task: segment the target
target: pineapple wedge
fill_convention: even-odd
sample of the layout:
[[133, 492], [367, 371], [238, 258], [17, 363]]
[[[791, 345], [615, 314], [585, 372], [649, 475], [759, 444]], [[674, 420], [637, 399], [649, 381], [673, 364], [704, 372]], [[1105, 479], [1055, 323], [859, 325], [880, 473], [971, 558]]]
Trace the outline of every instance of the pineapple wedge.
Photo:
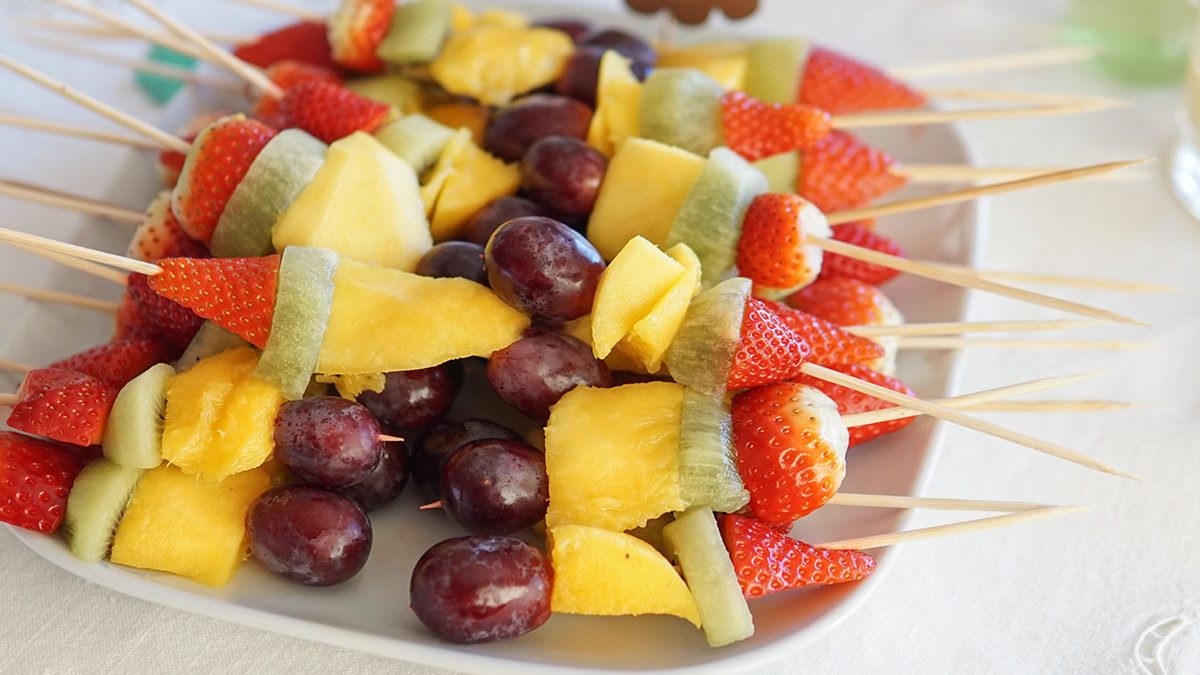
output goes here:
[[644, 238], [639, 236], [632, 238], [601, 274], [595, 295], [592, 312], [592, 344], [595, 357], [604, 359], [613, 349], [630, 331], [636, 323], [649, 314], [656, 305], [686, 274], [685, 267]]
[[602, 56], [598, 78], [596, 109], [588, 129], [587, 140], [590, 145], [610, 158], [625, 140], [638, 135], [638, 119], [641, 91], [641, 84], [632, 71], [631, 60], [610, 49]]
[[660, 372], [667, 351], [682, 325], [692, 298], [700, 291], [701, 263], [695, 253], [685, 244], [679, 243], [665, 253], [684, 268], [685, 272], [651, 309], [649, 313], [636, 322], [618, 346], [618, 350], [626, 354], [648, 372]]
[[439, 242], [459, 237], [469, 218], [493, 200], [515, 193], [520, 185], [520, 173], [516, 166], [508, 164], [494, 157], [477, 146], [473, 140], [471, 129], [461, 128], [446, 145], [433, 169], [420, 190], [420, 195], [430, 221], [433, 239]]
[[517, 96], [540, 88], [558, 79], [575, 47], [570, 37], [557, 30], [511, 26], [477, 20], [476, 24], [468, 30], [452, 35], [446, 42], [441, 52], [430, 65], [430, 72], [437, 83], [453, 94], [467, 96], [490, 106], [505, 105]]

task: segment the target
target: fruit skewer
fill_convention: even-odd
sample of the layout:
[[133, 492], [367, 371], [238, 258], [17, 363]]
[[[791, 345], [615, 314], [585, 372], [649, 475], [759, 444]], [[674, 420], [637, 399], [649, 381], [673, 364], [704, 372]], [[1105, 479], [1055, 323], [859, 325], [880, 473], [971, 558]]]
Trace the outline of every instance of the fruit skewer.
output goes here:
[[144, 59], [132, 58], [68, 41], [49, 38], [39, 38], [35, 43], [59, 53], [85, 58], [90, 62], [104, 63], [127, 68], [135, 72], [156, 75], [200, 87], [205, 87], [220, 91], [245, 93], [245, 86], [241, 81], [222, 76], [212, 76], [179, 66]]
[[161, 145], [137, 136], [132, 136], [27, 116], [8, 113], [0, 113], [0, 125], [8, 126], [90, 140], [121, 145], [144, 150], [161, 150]]
[[12, 180], [0, 179], [0, 196], [4, 196], [85, 213], [136, 226], [143, 222], [144, 214], [118, 205], [48, 189]]
[[980, 531], [993, 528], [1028, 522], [1035, 520], [1078, 512], [1090, 508], [1089, 506], [1052, 506], [1028, 511], [965, 521], [946, 525], [928, 527], [914, 530], [861, 537], [819, 544], [818, 546], [825, 549], [868, 550], [904, 543], [961, 533]]

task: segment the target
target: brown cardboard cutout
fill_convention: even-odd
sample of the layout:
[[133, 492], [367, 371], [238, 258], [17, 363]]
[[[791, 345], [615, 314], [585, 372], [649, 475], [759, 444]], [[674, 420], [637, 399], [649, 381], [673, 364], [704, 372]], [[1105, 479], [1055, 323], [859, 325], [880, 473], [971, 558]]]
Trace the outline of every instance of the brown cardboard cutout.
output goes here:
[[665, 10], [670, 11], [674, 18], [684, 25], [699, 25], [705, 22], [713, 10], [719, 10], [732, 20], [743, 19], [754, 13], [758, 7], [758, 0], [626, 0], [626, 4], [634, 11], [643, 14], [655, 14]]

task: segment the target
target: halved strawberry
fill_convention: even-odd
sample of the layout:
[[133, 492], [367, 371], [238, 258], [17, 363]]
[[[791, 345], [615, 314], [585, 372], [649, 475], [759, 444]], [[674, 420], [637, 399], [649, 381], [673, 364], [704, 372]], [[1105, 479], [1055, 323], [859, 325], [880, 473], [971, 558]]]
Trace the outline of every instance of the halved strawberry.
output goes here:
[[101, 345], [49, 365], [48, 368], [71, 370], [83, 373], [99, 380], [118, 390], [130, 381], [156, 364], [170, 360], [170, 355], [166, 347], [158, 340], [143, 337], [116, 341]]
[[805, 240], [809, 234], [827, 238], [832, 232], [824, 215], [812, 204], [794, 194], [762, 194], [752, 202], [743, 219], [742, 233], [738, 243], [736, 263], [740, 274], [754, 282], [756, 295], [763, 297], [781, 297], [809, 284], [816, 279], [822, 268], [823, 251]]
[[[794, 381], [816, 388], [831, 398], [836, 404], [841, 416], [893, 407], [895, 405], [836, 384], [802, 375]], [[830, 365], [830, 368], [864, 381], [886, 387], [900, 393], [910, 396], [916, 396], [915, 392], [899, 379], [882, 374], [863, 364]], [[853, 447], [890, 433], [900, 430], [913, 422], [915, 417], [849, 428], [850, 439], [849, 446]]]
[[18, 399], [6, 423], [14, 429], [65, 443], [82, 446], [93, 446], [101, 441], [109, 412], [118, 392], [114, 388], [91, 376], [72, 370], [44, 368], [34, 370], [27, 374], [18, 392]]
[[779, 154], [809, 147], [830, 133], [832, 122], [830, 115], [822, 110], [809, 106], [794, 104], [773, 104], [758, 100], [742, 92], [727, 92], [722, 100], [722, 122], [725, 138], [725, 145], [749, 161], [754, 161]]
[[877, 288], [863, 281], [848, 277], [831, 277], [820, 279], [788, 297], [787, 305], [832, 322], [840, 326], [867, 325], [884, 325], [898, 314], [889, 299]]
[[376, 54], [376, 50], [387, 34], [397, 4], [395, 0], [342, 0], [331, 15], [328, 22], [328, 39], [332, 49], [332, 57], [340, 65], [349, 69], [365, 72], [377, 72], [383, 69], [384, 63]]
[[159, 295], [190, 309], [197, 315], [210, 320], [245, 339], [259, 348], [264, 348], [271, 329], [281, 255], [249, 258], [202, 259], [188, 258], [165, 259], [158, 262], [163, 272], [148, 279], [149, 288]]
[[845, 453], [848, 442], [847, 432], [832, 401], [815, 389], [793, 382], [784, 382], [761, 387], [737, 394], [731, 406], [733, 435], [739, 473], [750, 495], [749, 507], [755, 516], [772, 525], [781, 526], [787, 525], [821, 507], [836, 493], [845, 475]]
[[720, 520], [720, 527], [724, 543], [732, 561], [739, 583], [746, 598], [755, 598], [776, 592], [816, 585], [826, 585], [856, 581], [866, 577], [874, 570], [875, 560], [868, 554], [860, 551], [827, 549], [815, 547], [777, 532], [768, 525], [760, 521], [735, 515], [725, 515]]
[[750, 298], [747, 303], [741, 329], [741, 340], [728, 376], [728, 389], [732, 390], [752, 387], [787, 380], [798, 375], [810, 350], [809, 346], [778, 317], [762, 300]]
[[[285, 91], [303, 83], [317, 81], [340, 85], [343, 80], [337, 71], [291, 60], [284, 60], [275, 63], [268, 67], [265, 73], [269, 79]], [[287, 126], [279, 112], [280, 100], [265, 95], [258, 97], [251, 112], [252, 116], [274, 127], [283, 128]]]
[[203, 319], [187, 308], [154, 292], [150, 287], [146, 275], [130, 274], [126, 297], [117, 315], [117, 329], [114, 340], [136, 337], [148, 337], [160, 340], [166, 348], [171, 359], [177, 358], [188, 346], [203, 323]]
[[[878, 285], [891, 280], [899, 274], [898, 270], [836, 254], [826, 254], [821, 272], [821, 277], [851, 277], [872, 285]], [[833, 227], [833, 239], [889, 255], [903, 257], [903, 249], [893, 240], [866, 227], [859, 223], [846, 223]]]
[[391, 107], [357, 94], [339, 85], [326, 82], [310, 81], [298, 85], [288, 90], [280, 103], [279, 115], [285, 127], [302, 129], [328, 144], [358, 131], [373, 133], [391, 114]]
[[55, 443], [11, 432], [0, 432], [0, 521], [22, 528], [49, 534], [57, 530], [64, 518], [67, 500], [75, 479], [85, 463], [69, 450]]
[[282, 60], [293, 60], [328, 69], [336, 69], [337, 65], [332, 57], [326, 24], [319, 22], [298, 22], [263, 35], [253, 42], [238, 45], [232, 52], [241, 60], [265, 69]]
[[163, 191], [149, 206], [144, 220], [133, 236], [128, 251], [128, 256], [140, 260], [152, 262], [162, 258], [179, 257], [206, 257], [210, 255], [205, 245], [189, 236], [176, 219], [171, 208], [171, 191]]
[[883, 347], [869, 339], [841, 330], [836, 324], [821, 318], [776, 302], [770, 302], [769, 305], [785, 324], [799, 335], [811, 349], [809, 360], [820, 365], [831, 366], [868, 363], [883, 358], [885, 354]]
[[862, 207], [877, 197], [902, 187], [907, 179], [891, 171], [897, 162], [889, 155], [865, 144], [850, 134], [840, 131], [833, 131], [802, 152], [796, 193], [811, 201], [824, 212], [830, 213]]
[[[177, 184], [187, 158], [185, 153], [175, 150], [162, 150], [157, 157], [157, 165], [159, 173], [165, 187], [174, 188]], [[190, 144], [194, 142], [199, 133], [216, 120], [228, 115], [228, 113], [202, 113], [191, 118], [183, 127], [179, 129], [177, 135]]]
[[905, 84], [890, 77], [880, 70], [839, 53], [815, 46], [811, 51], [804, 70], [804, 75], [798, 95], [798, 102], [820, 108], [836, 115], [878, 110], [918, 108], [926, 105], [925, 97]]
[[220, 118], [203, 130], [194, 141], [173, 194], [172, 209], [180, 224], [190, 236], [202, 242], [208, 243], [230, 197], [262, 149], [277, 133], [274, 129], [256, 120], [247, 119], [242, 114]]

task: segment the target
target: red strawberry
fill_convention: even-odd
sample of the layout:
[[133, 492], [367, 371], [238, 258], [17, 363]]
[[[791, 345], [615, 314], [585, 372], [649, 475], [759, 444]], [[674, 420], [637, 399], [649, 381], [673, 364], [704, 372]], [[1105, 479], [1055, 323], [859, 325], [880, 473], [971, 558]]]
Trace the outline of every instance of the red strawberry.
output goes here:
[[[340, 85], [342, 80], [337, 71], [291, 60], [284, 60], [273, 64], [265, 71], [269, 79], [285, 91], [305, 82], [317, 81]], [[273, 126], [281, 128], [286, 126], [279, 112], [280, 101], [270, 96], [260, 96], [255, 103], [251, 113], [253, 117]]]
[[57, 444], [11, 432], [0, 432], [0, 521], [22, 528], [45, 533], [56, 532], [64, 517], [67, 501], [72, 486], [84, 463], [70, 451]]
[[358, 131], [373, 133], [390, 115], [391, 107], [359, 95], [341, 86], [325, 82], [310, 81], [289, 89], [280, 103], [279, 115], [285, 127], [299, 128], [329, 144]]
[[722, 101], [722, 122], [725, 138], [725, 145], [749, 161], [754, 161], [793, 150], [808, 148], [830, 133], [832, 121], [830, 116], [822, 110], [808, 106], [794, 104], [782, 105], [760, 101], [742, 92], [727, 92]]
[[811, 201], [824, 212], [830, 213], [862, 207], [877, 197], [902, 187], [906, 182], [905, 178], [892, 172], [896, 162], [890, 155], [868, 146], [846, 132], [834, 131], [803, 151], [796, 189], [796, 193]]
[[128, 250], [128, 256], [140, 260], [152, 262], [162, 258], [181, 257], [206, 257], [210, 255], [207, 248], [203, 244], [189, 236], [176, 219], [171, 208], [171, 193], [165, 190], [149, 206], [144, 220], [135, 233]]
[[806, 64], [798, 98], [800, 103], [818, 107], [836, 115], [878, 110], [918, 108], [927, 104], [923, 95], [904, 84], [893, 79], [878, 69], [827, 49], [816, 47], [811, 50]]
[[828, 236], [831, 232], [824, 215], [810, 203], [793, 194], [763, 194], [753, 201], [743, 220], [742, 232], [738, 245], [736, 261], [740, 274], [754, 281], [756, 294], [777, 297], [789, 293], [810, 283], [816, 279], [821, 269], [823, 255], [821, 250], [806, 241], [806, 235]]
[[[159, 153], [157, 163], [161, 179], [167, 188], [174, 188], [182, 172], [187, 157], [184, 153], [174, 150], [164, 150]], [[205, 113], [192, 117], [179, 131], [177, 135], [188, 143], [193, 143], [201, 131], [215, 121], [227, 115], [227, 113]]]
[[896, 323], [898, 313], [890, 301], [878, 288], [857, 279], [846, 277], [831, 277], [820, 279], [788, 297], [787, 305], [832, 322], [840, 326], [869, 325], [881, 325]]
[[132, 337], [149, 337], [161, 340], [172, 358], [177, 358], [188, 346], [203, 323], [203, 319], [187, 308], [154, 292], [149, 286], [148, 277], [138, 274], [130, 274], [126, 299], [118, 314], [116, 340]]
[[770, 302], [769, 306], [789, 328], [796, 332], [811, 349], [809, 360], [820, 365], [828, 366], [867, 363], [883, 358], [885, 354], [884, 349], [872, 340], [841, 330], [836, 324], [780, 303]]
[[165, 345], [156, 340], [147, 338], [132, 338], [125, 340], [112, 342], [87, 350], [69, 358], [50, 364], [47, 368], [71, 370], [91, 376], [118, 390], [130, 381], [156, 364], [171, 360]]
[[[893, 407], [895, 405], [835, 384], [802, 375], [794, 381], [817, 388], [831, 398], [837, 405], [840, 414], [845, 415]], [[909, 396], [916, 396], [915, 392], [900, 380], [887, 376], [861, 364], [829, 366], [830, 368], [865, 381], [885, 387]], [[914, 421], [915, 417], [896, 420], [851, 428], [849, 446], [852, 447], [904, 428]]]
[[793, 382], [784, 382], [757, 388], [738, 394], [732, 402], [732, 424], [738, 471], [750, 495], [749, 507], [755, 516], [772, 525], [787, 525], [824, 505], [837, 491], [845, 474], [846, 429], [840, 422], [835, 405], [818, 391]]
[[[824, 277], [851, 277], [872, 285], [878, 285], [886, 282], [898, 275], [898, 271], [893, 269], [836, 254], [826, 253], [820, 275]], [[893, 256], [903, 257], [904, 253], [902, 249], [896, 242], [885, 236], [865, 227], [859, 223], [847, 223], [833, 227], [833, 238], [839, 241]]]
[[810, 350], [808, 345], [782, 322], [780, 318], [761, 300], [751, 297], [747, 303], [741, 329], [741, 340], [728, 377], [728, 389], [732, 390], [752, 387], [790, 379], [799, 373]]
[[263, 35], [253, 42], [238, 45], [232, 53], [240, 59], [262, 68], [266, 68], [281, 60], [293, 60], [328, 69], [336, 69], [337, 65], [332, 57], [325, 24], [318, 22], [299, 22]]
[[357, 71], [374, 72], [382, 70], [384, 65], [376, 54], [376, 50], [387, 34], [397, 4], [395, 0], [342, 0], [330, 17], [328, 23], [328, 39], [331, 46], [333, 59], [343, 67]]
[[163, 272], [148, 279], [149, 288], [161, 296], [190, 309], [199, 316], [211, 320], [260, 348], [264, 348], [271, 329], [281, 255], [251, 258], [200, 259], [190, 258], [165, 259], [158, 262]]
[[18, 402], [14, 405], [7, 422], [13, 429], [63, 442], [86, 447], [100, 442], [117, 390], [91, 376], [71, 370], [44, 368], [34, 370], [27, 374], [18, 392]]
[[199, 134], [192, 146], [173, 194], [172, 209], [180, 224], [190, 236], [207, 244], [230, 197], [262, 149], [278, 132], [259, 121], [247, 119], [239, 114], [218, 119]]
[[726, 515], [720, 521], [722, 536], [733, 565], [745, 598], [754, 598], [781, 591], [816, 585], [827, 585], [860, 580], [874, 571], [875, 561], [869, 554], [860, 551], [827, 549], [815, 547], [777, 532], [766, 524], [756, 520], [735, 515]]

